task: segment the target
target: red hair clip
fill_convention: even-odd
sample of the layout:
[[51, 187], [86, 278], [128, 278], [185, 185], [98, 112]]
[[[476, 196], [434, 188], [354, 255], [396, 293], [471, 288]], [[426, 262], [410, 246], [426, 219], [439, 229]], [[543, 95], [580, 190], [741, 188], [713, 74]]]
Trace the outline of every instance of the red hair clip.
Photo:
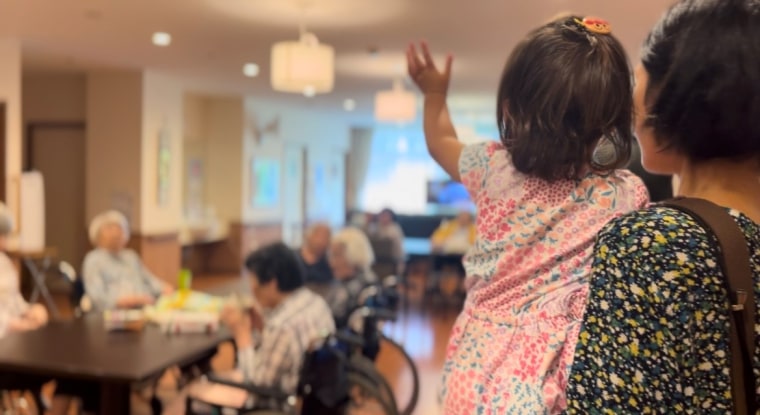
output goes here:
[[580, 21], [576, 21], [583, 27], [590, 32], [597, 34], [609, 34], [612, 32], [610, 23], [603, 19], [595, 17], [587, 17]]

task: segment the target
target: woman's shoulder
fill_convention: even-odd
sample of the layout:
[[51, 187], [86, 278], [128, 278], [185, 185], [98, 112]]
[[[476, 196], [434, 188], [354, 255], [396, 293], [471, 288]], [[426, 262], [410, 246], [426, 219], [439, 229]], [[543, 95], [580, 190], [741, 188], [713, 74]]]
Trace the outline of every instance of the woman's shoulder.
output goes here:
[[91, 262], [97, 261], [104, 256], [105, 251], [101, 249], [97, 248], [91, 250], [85, 255], [84, 260], [84, 264], [93, 263]]
[[[625, 244], [629, 244], [635, 241], [656, 241], [693, 246], [711, 240], [710, 231], [690, 215], [676, 208], [658, 204], [653, 204], [646, 208], [634, 211], [612, 220], [603, 229], [599, 235], [599, 239], [605, 241], [618, 241]], [[734, 217], [738, 225], [751, 243], [760, 243], [759, 236], [760, 226], [738, 211], [730, 210], [729, 214]]]
[[690, 236], [700, 238], [706, 238], [707, 234], [704, 228], [689, 215], [680, 210], [671, 207], [660, 205], [650, 205], [648, 207], [630, 212], [610, 221], [599, 234], [600, 239], [607, 239], [630, 240], [637, 237], [654, 237], [663, 238], [681, 236]]

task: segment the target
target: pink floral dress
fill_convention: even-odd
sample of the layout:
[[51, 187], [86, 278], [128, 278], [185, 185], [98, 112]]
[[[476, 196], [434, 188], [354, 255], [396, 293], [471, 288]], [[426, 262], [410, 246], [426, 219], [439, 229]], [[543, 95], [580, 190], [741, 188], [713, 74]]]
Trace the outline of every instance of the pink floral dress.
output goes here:
[[466, 304], [452, 331], [444, 371], [442, 397], [445, 415], [502, 414], [536, 414], [561, 412], [566, 406], [564, 392], [587, 296], [586, 290], [596, 234], [610, 219], [647, 205], [648, 195], [642, 181], [626, 170], [604, 175], [591, 173], [578, 180], [564, 180], [551, 183], [519, 173], [512, 164], [511, 157], [500, 143], [488, 142], [465, 147], [459, 161], [461, 178], [477, 205], [477, 241], [465, 258], [468, 293]]

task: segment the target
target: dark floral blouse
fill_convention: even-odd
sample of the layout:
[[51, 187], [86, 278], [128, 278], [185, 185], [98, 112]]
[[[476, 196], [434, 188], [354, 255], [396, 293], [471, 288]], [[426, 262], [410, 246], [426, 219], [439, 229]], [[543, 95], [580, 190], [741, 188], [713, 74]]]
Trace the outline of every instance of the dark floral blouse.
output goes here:
[[[651, 207], [614, 220], [600, 233], [595, 250], [594, 268], [589, 290], [589, 299], [568, 384], [568, 414], [654, 414], [673, 413], [696, 414], [726, 414], [732, 411], [730, 378], [729, 329], [730, 316], [723, 275], [718, 262], [719, 246], [688, 214], [667, 207]], [[730, 211], [747, 237], [754, 272], [756, 304], [760, 304], [760, 226], [738, 212]], [[760, 337], [756, 336], [754, 370], [756, 378], [760, 380]], [[756, 318], [756, 335], [760, 327], [760, 319]]]

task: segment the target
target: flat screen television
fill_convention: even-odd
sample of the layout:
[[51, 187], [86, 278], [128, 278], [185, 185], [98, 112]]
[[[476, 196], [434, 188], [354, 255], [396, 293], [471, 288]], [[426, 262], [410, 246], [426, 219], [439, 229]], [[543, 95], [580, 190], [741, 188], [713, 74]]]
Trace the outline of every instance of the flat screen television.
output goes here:
[[428, 204], [435, 205], [442, 207], [463, 208], [472, 206], [472, 201], [468, 192], [464, 185], [455, 181], [449, 179], [447, 180], [432, 180], [427, 182], [427, 200]]

